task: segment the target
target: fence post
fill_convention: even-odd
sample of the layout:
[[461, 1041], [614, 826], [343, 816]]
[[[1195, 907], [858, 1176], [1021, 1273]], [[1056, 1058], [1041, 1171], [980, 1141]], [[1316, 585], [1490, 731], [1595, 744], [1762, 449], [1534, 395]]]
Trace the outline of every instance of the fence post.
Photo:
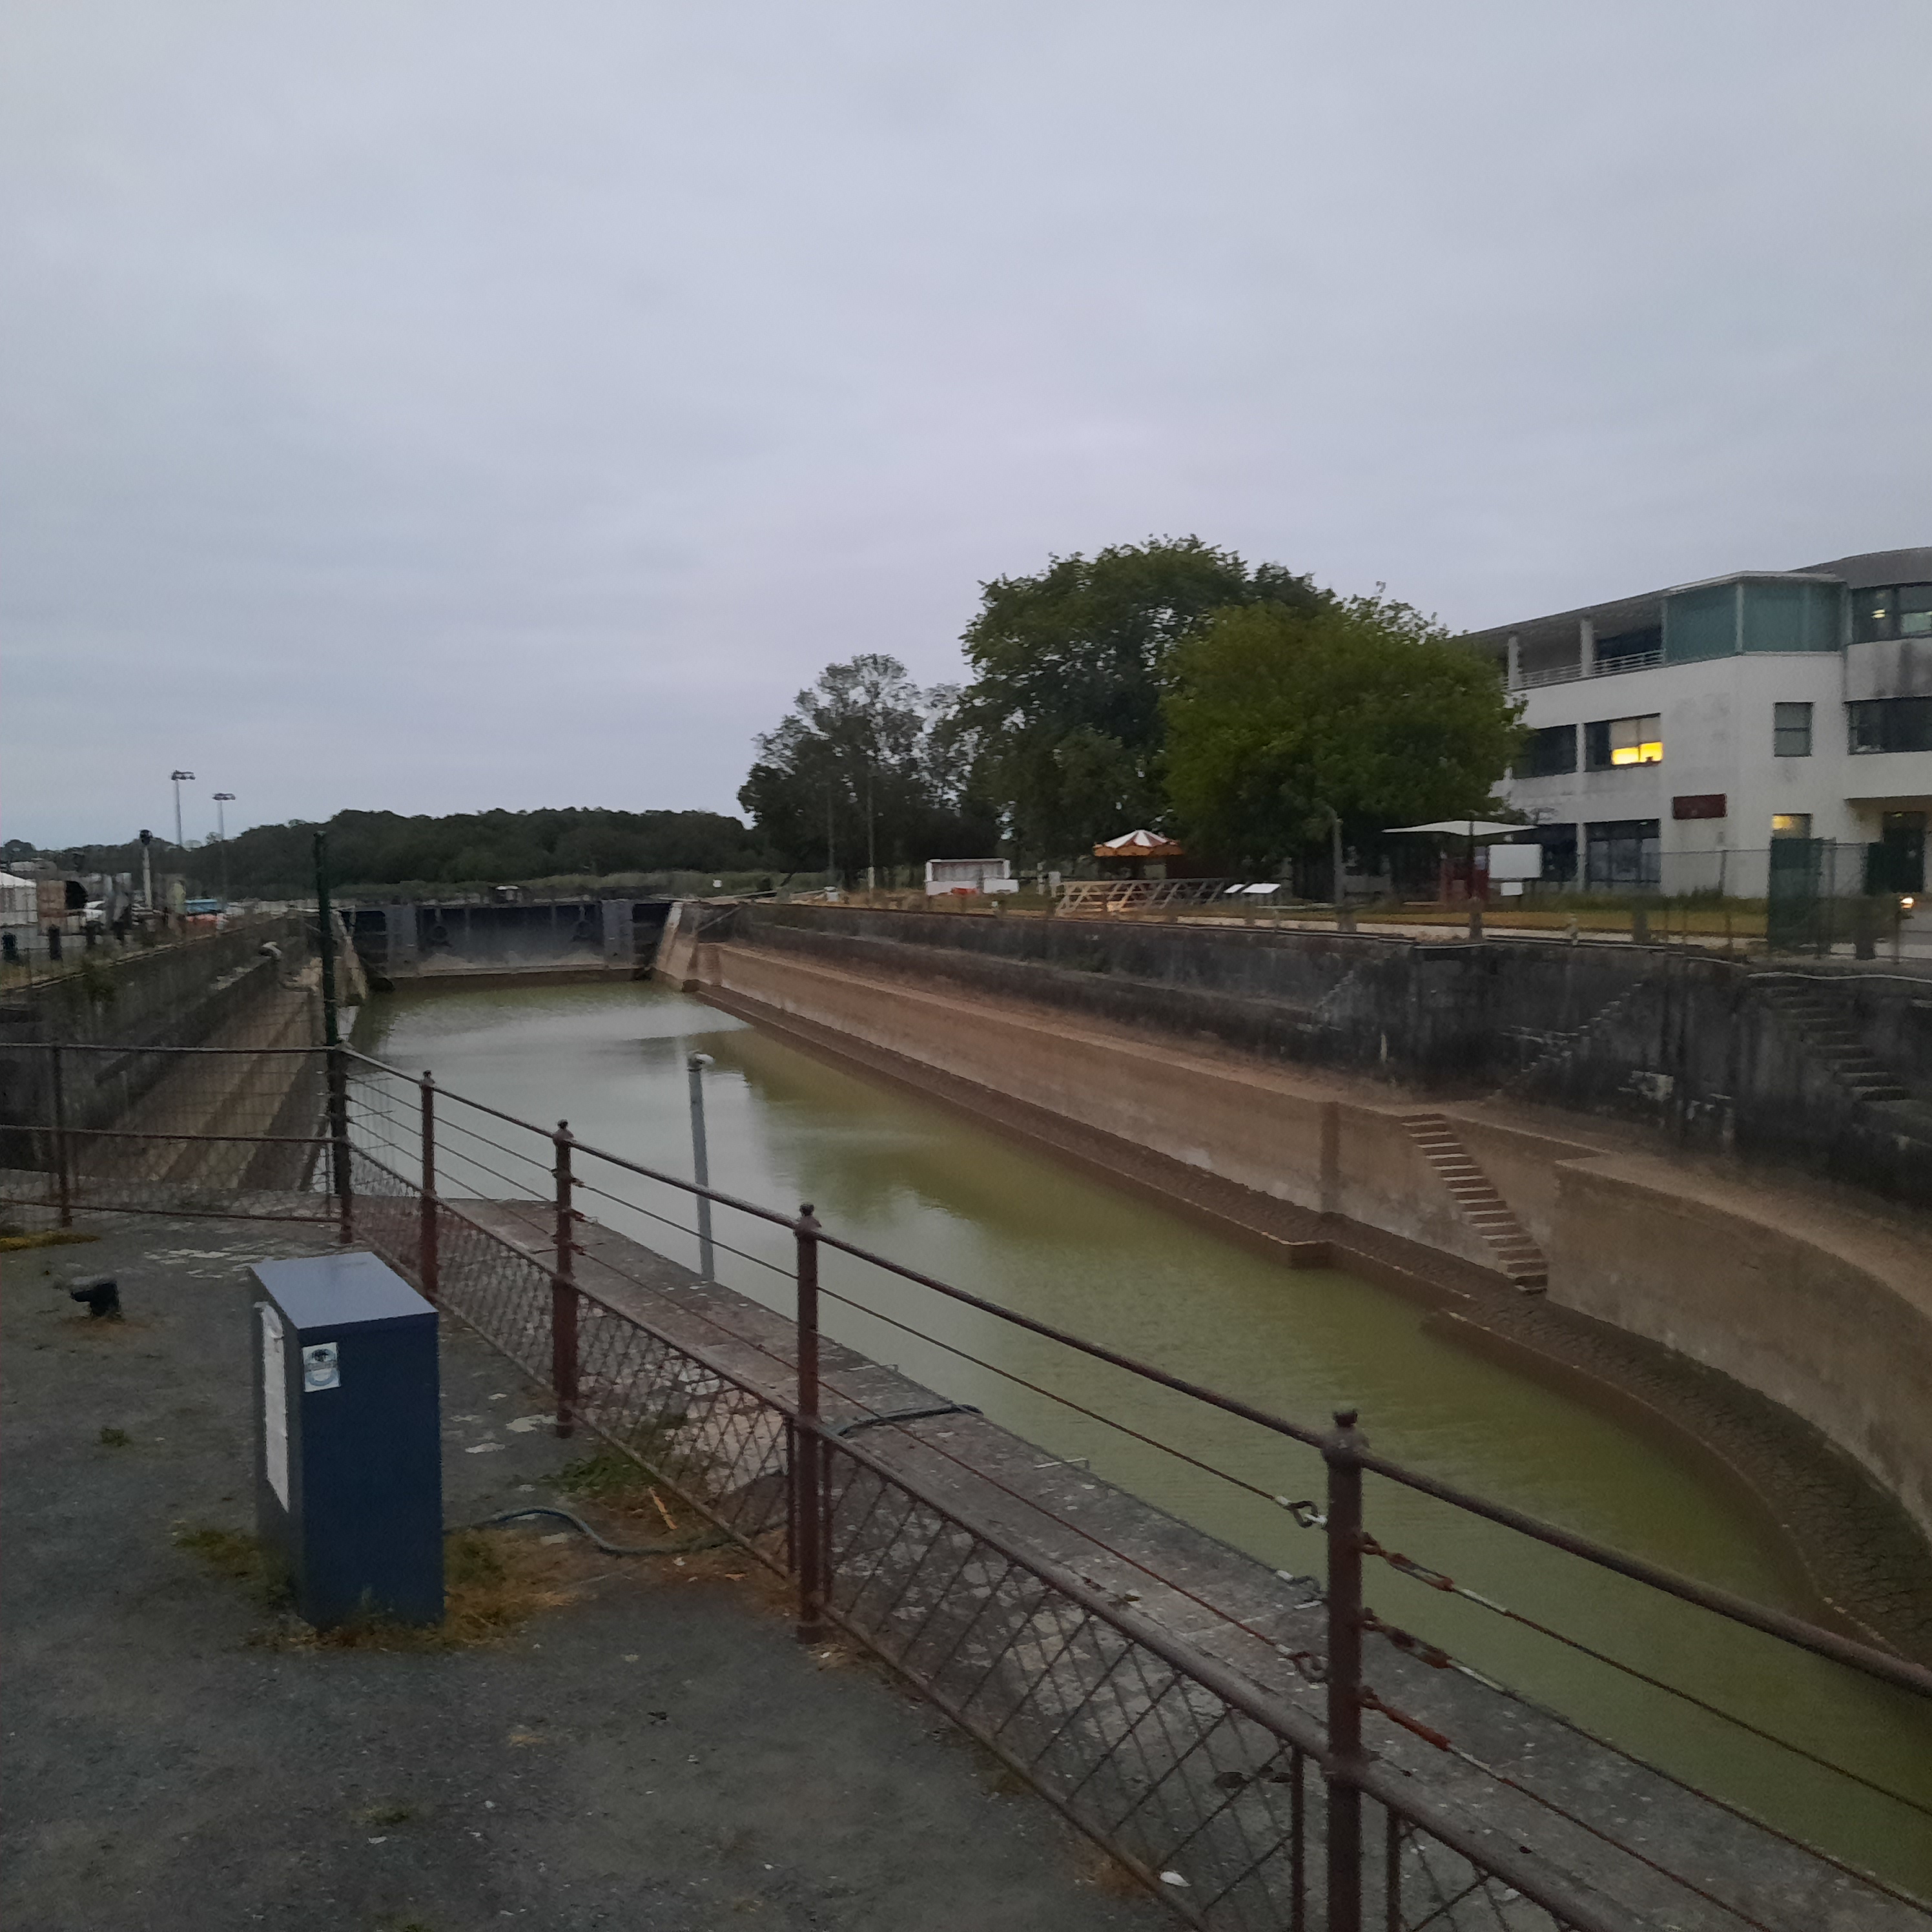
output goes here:
[[[709, 1188], [709, 1170], [703, 1082], [704, 1071], [713, 1064], [710, 1055], [694, 1052], [687, 1060], [694, 1179], [700, 1188]], [[712, 1202], [707, 1195], [700, 1193], [695, 1197], [700, 1278], [706, 1283], [714, 1280], [715, 1259], [712, 1236]]]
[[54, 1150], [58, 1226], [64, 1228], [72, 1226], [72, 1213], [69, 1139], [67, 1130], [62, 1048], [58, 1041], [50, 1042], [50, 1071], [54, 1124]]
[[797, 1384], [793, 1466], [794, 1544], [798, 1591], [797, 1636], [801, 1642], [817, 1642], [823, 1636], [826, 1545], [824, 1503], [824, 1448], [819, 1432], [819, 1226], [810, 1203], [802, 1204], [795, 1227], [796, 1251]]
[[1356, 1410], [1335, 1411], [1335, 1429], [1324, 1438], [1321, 1450], [1328, 1469], [1327, 1711], [1328, 1750], [1325, 1762], [1328, 1932], [1360, 1932], [1361, 1923], [1361, 1794], [1358, 1781], [1367, 1764], [1361, 1741], [1362, 1539], [1363, 1522], [1360, 1450], [1366, 1444], [1355, 1430]]
[[332, 1041], [326, 1048], [328, 1129], [331, 1150], [332, 1191], [338, 1202], [339, 1240], [346, 1245], [353, 1239], [353, 1200], [347, 1102], [347, 1069], [344, 1049]]
[[566, 1120], [560, 1120], [555, 1136], [555, 1258], [552, 1292], [552, 1378], [556, 1397], [555, 1434], [561, 1438], [573, 1434], [578, 1393], [578, 1299], [574, 1280], [574, 1212], [572, 1204], [572, 1139]]
[[434, 1083], [433, 1072], [425, 1070], [421, 1081], [421, 1220], [419, 1234], [419, 1279], [424, 1298], [433, 1303], [438, 1301], [440, 1289], [439, 1231], [436, 1196]]

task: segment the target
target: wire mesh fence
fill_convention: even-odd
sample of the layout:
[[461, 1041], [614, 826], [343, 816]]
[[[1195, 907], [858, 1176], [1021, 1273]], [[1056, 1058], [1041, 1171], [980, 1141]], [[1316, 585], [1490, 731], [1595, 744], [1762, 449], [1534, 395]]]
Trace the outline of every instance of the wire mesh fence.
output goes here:
[[[1828, 1910], [1860, 1928], [1932, 1924], [1909, 1886], [1870, 1875], [1499, 1683], [1366, 1599], [1364, 1563], [1589, 1654], [1634, 1682], [1646, 1675], [1385, 1546], [1360, 1514], [1365, 1470], [1726, 1618], [1749, 1642], [1787, 1645], [1914, 1698], [1932, 1693], [1932, 1676], [1811, 1626], [1679, 1580], [1368, 1454], [1357, 1438], [1294, 1424], [904, 1268], [794, 1216], [629, 1162], [340, 1048], [178, 1052], [164, 1076], [130, 1077], [116, 1128], [74, 1126], [59, 1084], [74, 1050], [42, 1047], [3, 1128], [7, 1198], [56, 1210], [100, 1206], [277, 1215], [372, 1249], [555, 1393], [559, 1430], [587, 1430], [638, 1464], [794, 1586], [802, 1632], [835, 1628], [909, 1680], [1189, 1922], [1208, 1927], [1602, 1928], [1642, 1922], [1796, 1928]], [[850, 1352], [820, 1353], [819, 1296], [1018, 1383], [1036, 1400], [1260, 1502], [1324, 1544], [1323, 1576], [1294, 1578], [1294, 1617], [1221, 1597], [1211, 1576], [1160, 1562], [1057, 1506], [1048, 1488], [913, 1423], [964, 1406], [911, 1406]], [[1327, 1462], [1327, 1502], [1289, 1502], [1171, 1426], [1184, 1405], [1210, 1407]], [[936, 1306], [1022, 1331], [1040, 1349], [1018, 1369], [932, 1316]], [[1052, 1387], [1056, 1350], [1105, 1365], [1132, 1399], [1082, 1401]], [[740, 1294], [663, 1261], [652, 1230], [762, 1287]], [[1870, 1801], [1932, 1820], [1914, 1794], [1868, 1779]], [[928, 1298], [923, 1316], [866, 1287], [886, 1275]], [[1641, 1813], [1688, 1803], [1675, 1839]], [[1185, 1632], [1138, 1601], [1144, 1593], [1184, 1612]], [[100, 1067], [92, 1085], [111, 1112], [114, 1076]], [[1729, 1831], [1717, 1876], [1699, 1862]]]

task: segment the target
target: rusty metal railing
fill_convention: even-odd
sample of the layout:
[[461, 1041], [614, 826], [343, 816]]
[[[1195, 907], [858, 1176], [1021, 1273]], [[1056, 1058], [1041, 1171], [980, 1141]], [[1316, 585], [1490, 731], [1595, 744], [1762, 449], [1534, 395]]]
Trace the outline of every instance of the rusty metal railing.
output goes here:
[[[908, 1679], [1189, 1922], [1213, 1928], [1566, 1928], [1598, 1932], [1644, 1922], [1646, 1898], [1676, 1923], [1790, 1926], [1759, 1887], [1718, 1890], [1707, 1874], [1678, 1869], [1625, 1820], [1586, 1815], [1406, 1704], [1366, 1652], [1455, 1672], [1457, 1660], [1382, 1618], [1366, 1599], [1364, 1564], [1383, 1561], [1414, 1579], [1502, 1607], [1378, 1542], [1364, 1515], [1364, 1474], [1384, 1478], [1904, 1693], [1932, 1697], [1932, 1672], [1829, 1630], [1658, 1568], [1373, 1454], [1346, 1412], [1318, 1432], [892, 1262], [822, 1228], [809, 1208], [790, 1215], [548, 1130], [344, 1048], [332, 1056], [351, 1104], [328, 1108], [327, 1060], [311, 1056], [298, 1103], [286, 1068], [264, 1076], [264, 1092], [309, 1108], [308, 1134], [220, 1136], [165, 1126], [123, 1130], [128, 1141], [254, 1142], [268, 1160], [308, 1163], [299, 1183], [236, 1202], [236, 1212], [274, 1211], [368, 1244], [556, 1394], [558, 1432], [584, 1428], [633, 1458], [792, 1585], [801, 1636], [837, 1630]], [[1324, 1501], [1285, 1505], [1324, 1540], [1324, 1582], [1309, 1608], [1319, 1638], [1294, 1652], [1172, 1578], [1162, 1580], [1292, 1666], [1290, 1694], [1183, 1636], [914, 1467], [826, 1418], [828, 1394], [867, 1422], [893, 1423], [822, 1366], [820, 1261], [835, 1250], [1130, 1375], [1321, 1452], [1328, 1472]], [[597, 1286], [584, 1208], [616, 1175], [640, 1179], [764, 1224], [790, 1243], [793, 1321], [787, 1334], [692, 1306], [658, 1318]], [[207, 1176], [155, 1174], [86, 1154], [82, 1134], [58, 1111], [8, 1129], [0, 1196], [58, 1215], [87, 1208], [215, 1213]], [[1860, 1926], [1932, 1925], [1932, 1916], [1903, 1887], [1809, 1852]], [[1568, 1868], [1525, 1841], [1524, 1817], [1558, 1814], [1576, 1858]], [[1461, 1780], [1436, 1790], [1422, 1758], [1397, 1744], [1436, 1754]], [[1806, 1848], [1712, 1800], [1784, 1853]], [[1506, 1793], [1514, 1807], [1500, 1826], [1471, 1793]], [[448, 1192], [458, 1146], [467, 1146], [470, 1192]], [[508, 1190], [490, 1200], [473, 1192], [484, 1171]], [[922, 1438], [927, 1459], [959, 1460]], [[1620, 1885], [1626, 1865], [1650, 1890]]]

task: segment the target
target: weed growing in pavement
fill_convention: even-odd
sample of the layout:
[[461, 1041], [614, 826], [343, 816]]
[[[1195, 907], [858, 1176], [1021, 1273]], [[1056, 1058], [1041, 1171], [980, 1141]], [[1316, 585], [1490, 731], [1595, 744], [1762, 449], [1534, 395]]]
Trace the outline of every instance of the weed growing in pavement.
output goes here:
[[104, 1426], [100, 1430], [98, 1439], [100, 1446], [114, 1448], [130, 1446], [133, 1439], [125, 1430], [111, 1426]]

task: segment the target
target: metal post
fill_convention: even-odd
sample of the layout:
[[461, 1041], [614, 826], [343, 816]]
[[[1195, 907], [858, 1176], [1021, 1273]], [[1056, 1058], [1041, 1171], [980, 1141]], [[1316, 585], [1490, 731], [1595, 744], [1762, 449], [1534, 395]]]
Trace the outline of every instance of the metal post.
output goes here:
[[819, 1226], [809, 1203], [802, 1204], [796, 1226], [797, 1390], [794, 1460], [794, 1548], [798, 1590], [797, 1636], [802, 1642], [818, 1642], [824, 1634], [823, 1608], [824, 1592], [824, 1444], [819, 1432]]
[[329, 892], [326, 836], [320, 830], [314, 834], [313, 844], [318, 910], [321, 989], [328, 1072], [328, 1112], [332, 1154], [332, 1188], [338, 1202], [340, 1240], [345, 1244], [352, 1238], [352, 1184], [349, 1137], [346, 1064], [339, 1036], [332, 910]]
[[421, 1222], [419, 1236], [419, 1279], [424, 1297], [434, 1304], [439, 1299], [440, 1282], [439, 1228], [436, 1192], [434, 1084], [433, 1073], [426, 1070], [421, 1081]]
[[573, 1434], [578, 1398], [578, 1298], [574, 1281], [574, 1238], [570, 1136], [567, 1120], [560, 1120], [555, 1136], [555, 1261], [552, 1294], [552, 1378], [556, 1405], [554, 1432], [560, 1438]]
[[70, 1227], [72, 1222], [69, 1142], [67, 1131], [61, 1044], [56, 1041], [50, 1047], [52, 1110], [54, 1118], [54, 1148], [58, 1225], [63, 1228]]
[[[703, 1071], [713, 1064], [710, 1055], [694, 1053], [687, 1058], [694, 1178], [700, 1189], [709, 1186], [708, 1156], [703, 1088]], [[714, 1280], [714, 1258], [712, 1226], [712, 1202], [706, 1194], [695, 1196], [700, 1279], [708, 1283]]]
[[1334, 1430], [1323, 1439], [1322, 1454], [1328, 1468], [1327, 1714], [1328, 1738], [1326, 1761], [1328, 1932], [1360, 1932], [1361, 1921], [1361, 1794], [1358, 1781], [1368, 1766], [1361, 1739], [1362, 1540], [1363, 1522], [1360, 1452], [1367, 1444], [1355, 1430], [1356, 1410], [1336, 1410]]

